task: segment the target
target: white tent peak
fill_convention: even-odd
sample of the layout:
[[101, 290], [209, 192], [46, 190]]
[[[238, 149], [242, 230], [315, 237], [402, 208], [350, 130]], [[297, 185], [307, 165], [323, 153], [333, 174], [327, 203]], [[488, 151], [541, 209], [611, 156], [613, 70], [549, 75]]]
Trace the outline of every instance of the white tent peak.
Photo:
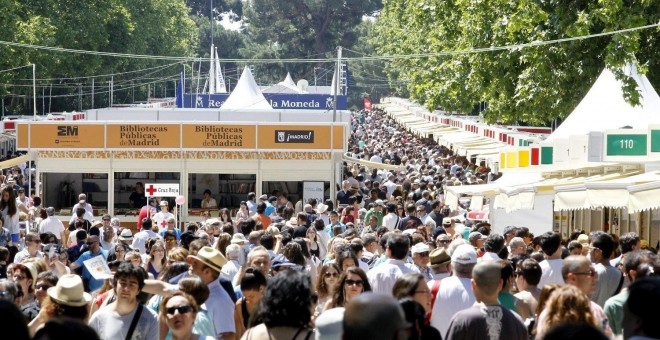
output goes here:
[[280, 84], [289, 86], [296, 87], [296, 85], [291, 76], [289, 72], [287, 72], [287, 76], [286, 77]]
[[605, 68], [582, 100], [557, 129], [547, 138], [546, 143], [555, 139], [566, 139], [574, 135], [584, 135], [592, 131], [597, 131], [601, 132], [610, 129], [617, 129], [626, 126], [636, 129], [646, 129], [649, 124], [660, 124], [660, 97], [651, 85], [646, 76], [640, 74], [634, 65], [629, 64], [624, 67], [624, 72], [635, 80], [640, 96], [640, 105], [633, 106], [625, 101], [623, 94], [623, 83], [615, 78], [614, 74], [609, 69]]
[[220, 110], [234, 110], [249, 109], [272, 110], [271, 104], [267, 101], [256, 82], [249, 68], [246, 65], [234, 89], [222, 106]]

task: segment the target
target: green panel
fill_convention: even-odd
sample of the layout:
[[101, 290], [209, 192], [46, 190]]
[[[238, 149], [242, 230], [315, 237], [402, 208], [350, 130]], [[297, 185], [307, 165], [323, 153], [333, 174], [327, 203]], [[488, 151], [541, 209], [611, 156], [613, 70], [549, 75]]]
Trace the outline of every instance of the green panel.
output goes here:
[[648, 134], [608, 134], [606, 137], [606, 156], [643, 156], [647, 155]]
[[651, 152], [660, 152], [660, 130], [651, 130]]
[[541, 164], [553, 164], [553, 147], [541, 147]]

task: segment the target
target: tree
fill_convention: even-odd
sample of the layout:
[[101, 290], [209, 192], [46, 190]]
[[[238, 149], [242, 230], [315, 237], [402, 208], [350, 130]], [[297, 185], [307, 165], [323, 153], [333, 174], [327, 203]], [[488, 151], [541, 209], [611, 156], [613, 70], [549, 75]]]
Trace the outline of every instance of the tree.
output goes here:
[[[565, 2], [554, 0], [541, 2], [534, 0], [476, 2], [465, 0], [427, 0], [410, 3], [404, 0], [388, 0], [378, 21], [379, 55], [415, 55], [395, 59], [388, 63], [388, 72], [409, 81], [408, 89], [412, 97], [419, 100], [430, 109], [439, 108], [469, 112], [475, 104], [484, 101], [489, 104], [484, 116], [488, 122], [500, 121], [508, 123], [520, 122], [543, 124], [569, 114], [607, 64], [619, 79], [626, 81], [625, 91], [627, 100], [634, 104], [640, 101], [632, 86], [633, 81], [623, 73], [620, 68], [631, 61], [642, 71], [655, 64], [657, 70], [659, 55], [657, 30], [653, 29], [542, 46], [512, 48], [501, 51], [486, 51], [482, 53], [463, 53], [473, 49], [525, 44], [587, 35], [656, 23], [660, 20], [660, 2], [626, 0]], [[651, 74], [652, 81], [657, 85], [659, 80]]]
[[[293, 0], [289, 1], [267, 0], [250, 0], [246, 5], [243, 10], [250, 45], [243, 52], [244, 57], [251, 58], [258, 54], [267, 55], [276, 55], [282, 58], [322, 58], [334, 56], [337, 46], [352, 48], [357, 40], [356, 28], [360, 23], [363, 16], [372, 14], [381, 8], [381, 0]], [[308, 77], [313, 76], [313, 68], [323, 64], [319, 64], [271, 65], [264, 72], [271, 72], [279, 74], [276, 79], [270, 79], [279, 81], [288, 71], [299, 76]]]
[[[137, 2], [130, 0], [79, 1], [73, 0], [0, 0], [6, 4], [0, 16], [7, 15], [7, 20], [0, 20], [0, 35], [4, 41], [26, 42], [31, 44], [83, 50], [120, 53], [183, 56], [192, 56], [198, 45], [197, 29], [183, 0], [155, 0], [144, 2]], [[106, 57], [90, 54], [77, 54], [29, 49], [11, 49], [1, 48], [0, 60], [9, 60], [9, 67], [21, 65], [29, 61], [37, 65], [37, 78], [55, 78], [38, 82], [38, 92], [45, 86], [55, 99], [47, 106], [53, 111], [60, 111], [91, 107], [91, 79], [79, 76], [120, 73], [170, 64], [171, 61], [144, 59]], [[152, 89], [157, 85], [167, 86], [162, 82], [169, 82], [168, 88], [173, 89], [172, 81], [183, 69], [170, 67], [166, 69], [115, 76], [116, 102], [129, 102], [136, 98], [144, 98], [150, 83]], [[24, 74], [15, 73], [7, 82], [13, 83], [12, 92], [32, 96], [31, 82]], [[98, 88], [105, 85], [112, 77], [100, 77], [95, 79], [95, 103], [107, 102], [108, 90]], [[27, 107], [14, 103], [12, 108], [14, 113], [24, 113]], [[174, 95], [173, 91], [168, 91], [168, 95]], [[82, 103], [79, 95], [82, 91]]]

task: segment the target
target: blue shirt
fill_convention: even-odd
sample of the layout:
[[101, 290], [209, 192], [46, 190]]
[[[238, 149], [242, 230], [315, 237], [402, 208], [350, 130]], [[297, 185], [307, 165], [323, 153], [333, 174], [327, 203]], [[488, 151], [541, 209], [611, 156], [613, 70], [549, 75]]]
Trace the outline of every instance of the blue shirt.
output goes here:
[[104, 259], [107, 260], [109, 252], [101, 248], [100, 252], [96, 255], [92, 255], [91, 251], [87, 251], [80, 255], [80, 257], [74, 262], [78, 265], [83, 268], [83, 273], [82, 278], [89, 280], [89, 286], [88, 291], [94, 291], [102, 287], [104, 281], [95, 279], [88, 270], [88, 268], [82, 263], [87, 260], [88, 260], [97, 256], [103, 256]]
[[[172, 229], [174, 230], [170, 230], [175, 233], [176, 239], [178, 241], [180, 240], [181, 234], [181, 230], [177, 228]], [[166, 229], [159, 232], [160, 235], [163, 239], [165, 236], [165, 232], [169, 231]]]
[[346, 226], [340, 222], [335, 223], [337, 224], [329, 224], [325, 227], [325, 231], [331, 236], [329, 237], [334, 237], [333, 230], [334, 226], [338, 225], [339, 226], [341, 227], [342, 233], [346, 231]]

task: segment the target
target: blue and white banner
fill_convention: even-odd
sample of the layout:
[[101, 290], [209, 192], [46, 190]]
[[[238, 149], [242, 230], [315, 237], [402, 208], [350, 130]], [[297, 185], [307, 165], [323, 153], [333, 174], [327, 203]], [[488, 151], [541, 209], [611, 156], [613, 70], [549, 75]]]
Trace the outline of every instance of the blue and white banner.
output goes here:
[[[270, 105], [275, 109], [312, 110], [321, 110], [325, 111], [334, 109], [334, 96], [321, 94], [282, 94], [264, 93], [265, 98], [269, 101]], [[229, 94], [184, 94], [179, 98], [179, 91], [177, 94], [177, 104], [183, 108], [220, 108], [225, 101], [229, 96]], [[337, 95], [337, 110], [347, 110], [347, 97], [344, 95]]]

